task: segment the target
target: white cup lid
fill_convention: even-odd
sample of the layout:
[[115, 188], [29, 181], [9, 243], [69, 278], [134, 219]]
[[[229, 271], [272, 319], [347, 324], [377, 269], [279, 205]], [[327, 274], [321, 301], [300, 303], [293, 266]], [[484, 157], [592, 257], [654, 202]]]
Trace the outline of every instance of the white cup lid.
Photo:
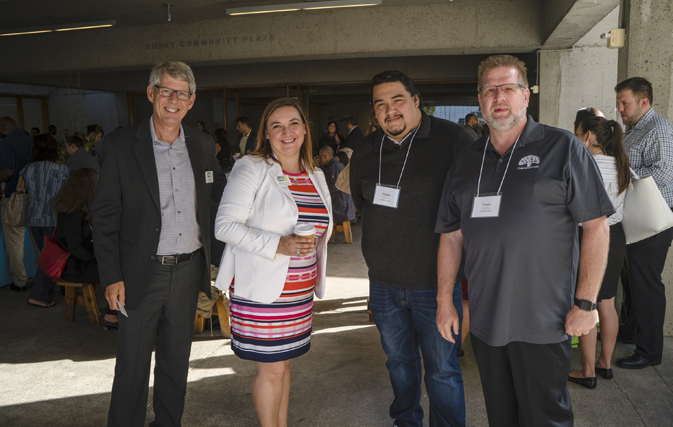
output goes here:
[[304, 223], [300, 223], [295, 226], [295, 227], [294, 231], [296, 235], [306, 236], [307, 235], [312, 235], [316, 233], [316, 230], [314, 226], [310, 224]]

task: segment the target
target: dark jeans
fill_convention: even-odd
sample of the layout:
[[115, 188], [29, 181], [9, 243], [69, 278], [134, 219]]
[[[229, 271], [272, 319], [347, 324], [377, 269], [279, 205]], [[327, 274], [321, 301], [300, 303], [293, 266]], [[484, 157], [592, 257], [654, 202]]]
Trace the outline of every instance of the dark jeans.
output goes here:
[[155, 419], [150, 425], [163, 427], [180, 426], [184, 408], [189, 360], [196, 308], [205, 261], [202, 250], [192, 259], [174, 266], [154, 264], [147, 286], [147, 293], [135, 309], [127, 309], [128, 317], [120, 314], [117, 349], [117, 359], [108, 420], [108, 427], [144, 427], [147, 409], [148, 385], [152, 352], [156, 345], [155, 360], [154, 398], [153, 403]]
[[[31, 289], [30, 299], [49, 303], [49, 302], [53, 301], [54, 291], [54, 283], [52, 279], [45, 274], [39, 266], [38, 266], [34, 280], [32, 291]], [[35, 227], [31, 226], [30, 231], [37, 246], [40, 253], [42, 252], [44, 243], [44, 237], [52, 235], [55, 227]]]
[[574, 417], [566, 382], [572, 358], [572, 347], [571, 340], [553, 344], [535, 344], [520, 342], [512, 342], [500, 347], [490, 346], [471, 333], [471, 341], [479, 369], [488, 417], [489, 427], [572, 427]]
[[627, 245], [627, 253], [630, 291], [634, 317], [641, 329], [640, 335], [636, 342], [635, 352], [643, 357], [654, 360], [660, 360], [663, 352], [663, 328], [665, 317], [666, 304], [665, 287], [661, 279], [661, 275], [664, 268], [669, 248], [673, 239], [673, 227], [639, 242]]
[[[437, 297], [437, 289], [410, 290], [381, 285], [370, 281], [370, 307], [374, 321], [380, 333], [383, 348], [388, 358], [387, 364], [394, 394], [394, 399], [389, 412], [397, 427], [423, 427], [423, 410], [420, 404], [423, 366], [425, 370], [425, 383], [430, 403], [429, 421], [431, 427], [465, 426], [465, 401], [462, 375], [458, 359], [459, 346], [461, 341], [460, 335], [455, 337], [458, 344], [452, 344], [441, 336], [436, 325]], [[462, 323], [462, 295], [460, 282], [456, 282], [452, 300], [459, 314]]]

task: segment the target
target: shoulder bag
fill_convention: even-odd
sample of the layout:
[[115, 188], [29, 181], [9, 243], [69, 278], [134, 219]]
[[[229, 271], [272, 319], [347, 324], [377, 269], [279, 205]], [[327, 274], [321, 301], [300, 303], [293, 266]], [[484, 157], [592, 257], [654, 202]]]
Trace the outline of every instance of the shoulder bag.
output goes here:
[[7, 208], [2, 212], [3, 216], [2, 220], [4, 223], [14, 227], [23, 227], [27, 226], [28, 200], [28, 194], [25, 187], [25, 181], [20, 176], [17, 186], [16, 191], [13, 192], [9, 199]]
[[646, 239], [667, 229], [673, 227], [673, 213], [665, 200], [652, 176], [641, 178], [631, 169], [632, 181], [626, 192], [624, 203], [622, 224], [626, 238], [626, 243], [631, 244]]
[[60, 279], [70, 255], [70, 252], [68, 252], [60, 246], [56, 238], [57, 234], [57, 228], [55, 228], [52, 236], [44, 236], [43, 249], [39, 258], [39, 263], [40, 267], [47, 276], [53, 279]]

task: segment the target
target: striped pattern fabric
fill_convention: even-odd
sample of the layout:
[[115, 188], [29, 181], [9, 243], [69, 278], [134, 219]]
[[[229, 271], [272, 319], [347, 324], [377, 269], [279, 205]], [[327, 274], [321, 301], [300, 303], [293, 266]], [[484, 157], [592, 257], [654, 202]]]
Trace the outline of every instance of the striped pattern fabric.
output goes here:
[[[291, 257], [283, 291], [277, 300], [270, 304], [264, 304], [238, 297], [235, 293], [235, 278], [230, 288], [231, 336], [232, 349], [236, 355], [244, 359], [262, 362], [274, 362], [288, 360], [299, 356], [309, 351], [313, 316], [313, 293], [317, 277], [317, 256], [314, 252], [303, 257]], [[291, 183], [289, 187], [299, 211], [298, 222], [313, 224], [316, 228], [316, 239], [324, 234], [329, 224], [329, 214], [323, 202], [306, 173], [294, 175], [284, 172], [290, 177]]]

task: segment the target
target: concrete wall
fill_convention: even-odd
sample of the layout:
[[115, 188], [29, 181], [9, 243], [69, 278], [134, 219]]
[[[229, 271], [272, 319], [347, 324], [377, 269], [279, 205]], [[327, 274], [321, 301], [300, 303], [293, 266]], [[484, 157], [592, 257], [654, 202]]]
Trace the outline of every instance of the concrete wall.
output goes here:
[[481, 2], [448, 2], [436, 4], [338, 9], [228, 17], [192, 22], [103, 29], [81, 32], [76, 31], [0, 38], [0, 49], [4, 57], [12, 58], [11, 67], [0, 67], [0, 78], [75, 71], [82, 72], [97, 70], [124, 70], [150, 66], [157, 61], [176, 59], [192, 64], [225, 64], [345, 58], [464, 54], [503, 52], [530, 52], [540, 45], [540, 2], [532, 0], [512, 0]]
[[579, 108], [592, 106], [601, 110], [607, 118], [615, 118], [615, 95], [613, 89], [617, 82], [617, 73], [618, 51], [606, 48], [606, 41], [598, 36], [617, 27], [619, 8], [616, 8], [576, 43], [572, 49], [561, 51], [540, 51], [540, 122], [572, 131], [575, 114]]
[[[626, 0], [625, 13], [625, 26], [627, 30], [627, 44], [619, 53], [619, 81], [632, 77], [638, 76], [647, 78], [653, 84], [654, 106], [655, 111], [669, 120], [673, 120], [673, 5], [670, 0]], [[668, 307], [664, 328], [665, 335], [673, 337], [673, 278], [673, 251], [669, 250], [667, 262], [662, 277], [667, 289], [667, 301]]]

